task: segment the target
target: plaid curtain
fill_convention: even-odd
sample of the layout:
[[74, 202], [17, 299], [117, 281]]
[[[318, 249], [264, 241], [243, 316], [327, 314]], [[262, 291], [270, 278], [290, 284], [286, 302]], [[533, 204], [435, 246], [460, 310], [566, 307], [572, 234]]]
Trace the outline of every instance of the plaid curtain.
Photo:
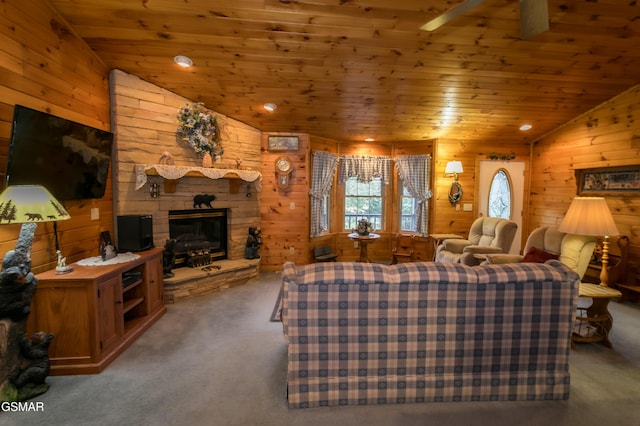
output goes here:
[[428, 201], [432, 196], [432, 192], [430, 189], [430, 165], [431, 155], [414, 155], [412, 156], [397, 156], [395, 159], [395, 165], [398, 171], [398, 175], [411, 195], [418, 200], [416, 215], [417, 219], [416, 230], [421, 236], [428, 236]]
[[385, 184], [389, 184], [391, 171], [390, 162], [390, 157], [374, 156], [341, 156], [342, 165], [340, 173], [340, 182], [345, 183], [348, 178], [355, 177], [362, 182], [368, 183], [374, 178], [379, 177]]
[[321, 218], [323, 209], [323, 204], [332, 187], [333, 177], [339, 160], [337, 155], [331, 154], [327, 152], [317, 151], [313, 153], [312, 177], [310, 194], [311, 200], [311, 237], [319, 236], [325, 230], [322, 226], [322, 222]]

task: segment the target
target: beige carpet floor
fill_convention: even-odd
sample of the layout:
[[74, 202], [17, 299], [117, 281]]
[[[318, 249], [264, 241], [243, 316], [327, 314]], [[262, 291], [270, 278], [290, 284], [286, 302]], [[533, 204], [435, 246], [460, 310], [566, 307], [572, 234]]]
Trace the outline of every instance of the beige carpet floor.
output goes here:
[[568, 401], [522, 402], [436, 403], [307, 409], [290, 410], [286, 401], [286, 349], [281, 323], [270, 321], [280, 284], [279, 273], [263, 272], [260, 281], [168, 306], [168, 313], [99, 375], [49, 377], [50, 391], [36, 398], [44, 407], [44, 412], [0, 412], [0, 425], [51, 425], [227, 425], [231, 426], [268, 425], [483, 425], [500, 426], [525, 425], [628, 426], [640, 424], [640, 305], [611, 303], [610, 309], [614, 316], [613, 351], [598, 344], [579, 344], [571, 355], [571, 396]]

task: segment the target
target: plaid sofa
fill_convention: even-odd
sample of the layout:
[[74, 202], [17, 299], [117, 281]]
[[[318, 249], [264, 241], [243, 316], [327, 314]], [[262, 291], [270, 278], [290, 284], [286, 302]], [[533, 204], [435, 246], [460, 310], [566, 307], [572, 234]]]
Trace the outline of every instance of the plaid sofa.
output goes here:
[[290, 408], [437, 401], [520, 400], [568, 399], [569, 394], [569, 366], [570, 342], [577, 301], [579, 277], [558, 261], [553, 260], [543, 264], [527, 263], [477, 266], [424, 262], [387, 265], [344, 262], [314, 264], [298, 267], [289, 262], [283, 266], [282, 322], [288, 349], [288, 402]]

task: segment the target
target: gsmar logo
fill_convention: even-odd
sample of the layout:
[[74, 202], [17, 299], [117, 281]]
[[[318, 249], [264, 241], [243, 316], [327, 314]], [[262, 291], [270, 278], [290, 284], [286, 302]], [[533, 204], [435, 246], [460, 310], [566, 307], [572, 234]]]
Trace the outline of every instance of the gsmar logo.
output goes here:
[[44, 412], [44, 402], [31, 402], [33, 401], [17, 402], [19, 401], [9, 402], [4, 401], [0, 403], [0, 411], [5, 412], [34, 412], [40, 411]]

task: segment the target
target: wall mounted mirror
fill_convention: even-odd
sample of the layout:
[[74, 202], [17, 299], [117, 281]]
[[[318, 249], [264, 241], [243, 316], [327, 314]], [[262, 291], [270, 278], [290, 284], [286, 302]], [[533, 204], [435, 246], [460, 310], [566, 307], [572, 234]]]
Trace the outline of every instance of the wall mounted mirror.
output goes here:
[[458, 181], [454, 181], [451, 185], [448, 197], [451, 204], [455, 204], [461, 200], [462, 195], [463, 191], [462, 192], [462, 187]]

